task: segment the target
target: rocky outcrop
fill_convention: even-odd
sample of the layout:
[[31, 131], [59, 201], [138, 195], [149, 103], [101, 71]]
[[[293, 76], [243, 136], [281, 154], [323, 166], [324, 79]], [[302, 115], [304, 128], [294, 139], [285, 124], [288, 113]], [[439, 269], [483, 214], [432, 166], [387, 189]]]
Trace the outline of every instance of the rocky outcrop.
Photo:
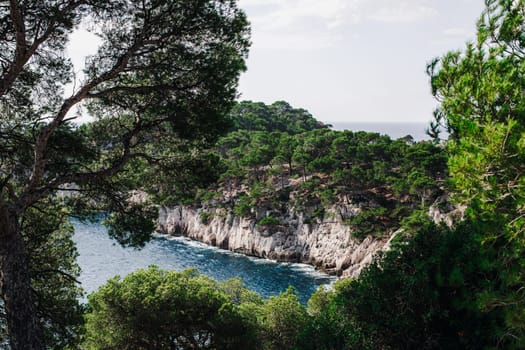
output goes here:
[[173, 235], [182, 235], [208, 244], [244, 254], [280, 261], [309, 263], [326, 272], [347, 277], [357, 277], [362, 268], [371, 262], [376, 251], [388, 248], [390, 235], [381, 239], [369, 237], [360, 242], [351, 235], [350, 228], [342, 223], [344, 219], [359, 212], [359, 207], [349, 204], [334, 206], [328, 210], [325, 219], [310, 220], [304, 218], [302, 214], [289, 209], [278, 217], [279, 224], [263, 225], [256, 224], [257, 217], [266, 217], [269, 213], [258, 207], [255, 219], [248, 219], [234, 215], [232, 211], [221, 208], [197, 208], [181, 206], [159, 208], [158, 230], [162, 233]]
[[458, 206], [452, 203], [450, 199], [450, 195], [446, 194], [437, 199], [434, 204], [430, 206], [428, 214], [432, 221], [438, 224], [443, 223], [449, 227], [451, 227], [456, 223], [462, 220], [465, 214], [466, 206], [462, 205]]
[[[158, 231], [165, 234], [185, 236], [195, 240], [243, 254], [285, 262], [301, 262], [311, 264], [328, 273], [344, 277], [357, 277], [362, 269], [370, 263], [377, 251], [389, 249], [390, 242], [397, 232], [388, 232], [381, 238], [368, 237], [363, 240], [358, 240], [352, 235], [350, 227], [343, 222], [361, 212], [360, 206], [341, 199], [338, 204], [327, 209], [323, 219], [314, 219], [287, 206], [278, 210], [269, 206], [261, 206], [252, 209], [252, 219], [235, 215], [231, 209], [221, 208], [218, 204], [198, 208], [187, 206], [161, 207], [159, 211]], [[443, 195], [429, 208], [428, 215], [435, 223], [444, 223], [449, 226], [462, 218], [465, 208], [454, 206], [449, 200], [448, 195]], [[275, 218], [274, 223], [267, 225], [256, 224], [266, 217]]]

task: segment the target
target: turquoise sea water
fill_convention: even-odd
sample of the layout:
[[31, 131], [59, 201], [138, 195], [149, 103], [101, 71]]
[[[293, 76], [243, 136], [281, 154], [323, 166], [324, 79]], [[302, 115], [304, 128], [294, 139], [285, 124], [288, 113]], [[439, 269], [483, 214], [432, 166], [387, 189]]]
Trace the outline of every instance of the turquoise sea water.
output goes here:
[[296, 290], [302, 303], [306, 302], [314, 291], [321, 285], [334, 283], [335, 278], [314, 270], [311, 266], [300, 264], [277, 263], [269, 260], [248, 257], [213, 247], [181, 237], [171, 238], [159, 236], [155, 238], [142, 249], [123, 248], [108, 237], [105, 227], [99, 224], [87, 224], [73, 221], [75, 229], [74, 239], [79, 253], [78, 262], [82, 270], [80, 280], [86, 292], [93, 292], [110, 278], [116, 275], [124, 276], [140, 268], [145, 268], [152, 264], [164, 269], [173, 269], [179, 271], [191, 267], [196, 267], [200, 272], [217, 280], [224, 280], [235, 277], [241, 277], [247, 286], [256, 291], [264, 297], [275, 295], [292, 285]]

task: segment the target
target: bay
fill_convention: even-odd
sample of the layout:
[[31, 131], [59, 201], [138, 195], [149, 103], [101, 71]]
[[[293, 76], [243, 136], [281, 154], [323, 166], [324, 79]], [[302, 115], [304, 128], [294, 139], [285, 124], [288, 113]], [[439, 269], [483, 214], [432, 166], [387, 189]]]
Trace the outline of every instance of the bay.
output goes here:
[[294, 287], [302, 303], [306, 303], [313, 292], [321, 285], [327, 285], [334, 282], [335, 278], [315, 270], [312, 266], [303, 264], [279, 263], [264, 259], [249, 257], [213, 247], [181, 237], [173, 237], [157, 236], [142, 249], [124, 248], [108, 237], [106, 228], [100, 224], [85, 223], [73, 220], [75, 231], [74, 239], [79, 255], [77, 260], [82, 270], [80, 280], [84, 289], [87, 293], [95, 291], [109, 279], [116, 275], [123, 277], [136, 270], [154, 264], [163, 269], [180, 271], [194, 266], [201, 273], [220, 281], [236, 277], [241, 277], [246, 286], [266, 298], [284, 291], [290, 285]]

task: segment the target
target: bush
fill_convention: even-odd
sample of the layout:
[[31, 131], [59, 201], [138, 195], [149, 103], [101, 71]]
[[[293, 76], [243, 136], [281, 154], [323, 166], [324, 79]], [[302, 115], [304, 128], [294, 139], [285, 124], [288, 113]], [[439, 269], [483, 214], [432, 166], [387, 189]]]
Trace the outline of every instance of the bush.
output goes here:
[[364, 210], [356, 216], [348, 220], [347, 222], [352, 228], [352, 235], [356, 238], [361, 240], [369, 236], [374, 236], [376, 237], [385, 234], [388, 228], [385, 221], [386, 219], [387, 209], [383, 207], [377, 207]]
[[318, 218], [322, 220], [324, 218], [325, 212], [325, 208], [321, 206], [319, 207], [318, 207], [311, 213], [310, 217], [311, 219]]
[[307, 323], [307, 314], [305, 309], [300, 303], [292, 287], [289, 287], [286, 291], [276, 296], [272, 296], [263, 307], [260, 323], [262, 334], [263, 348], [269, 350], [275, 350], [294, 349], [296, 345], [300, 333]]
[[211, 190], [202, 190], [196, 194], [196, 200], [203, 202], [206, 202], [212, 199], [216, 198], [220, 196], [218, 192]]
[[265, 300], [258, 294], [244, 287], [242, 280], [237, 278], [218, 283], [208, 277], [201, 275], [194, 269], [189, 269], [182, 272], [164, 271], [153, 266], [143, 270], [139, 270], [121, 279], [117, 276], [111, 279], [96, 292], [90, 295], [86, 316], [86, 332], [82, 349], [104, 349], [108, 350], [127, 349], [235, 349], [270, 350], [295, 349], [299, 335], [308, 322], [306, 310], [300, 303], [297, 296], [291, 286], [284, 292]]
[[350, 281], [330, 292], [318, 291], [308, 303], [312, 317], [301, 339], [301, 349], [476, 349], [513, 348], [497, 337], [504, 331], [505, 312], [497, 308], [484, 308], [484, 302], [498, 284], [498, 271], [487, 262], [491, 259], [484, 253], [477, 233], [479, 228], [469, 223], [462, 223], [454, 230], [428, 223], [413, 238], [407, 239], [376, 259], [371, 265], [362, 272], [358, 280]]
[[182, 272], [163, 271], [155, 267], [151, 267], [145, 270], [140, 270], [121, 279], [118, 276], [110, 280], [96, 292], [89, 296], [88, 311], [86, 315], [86, 332], [84, 349], [188, 349], [192, 348], [207, 349], [233, 349], [250, 348], [251, 340], [254, 330], [250, 328], [251, 323], [245, 321], [238, 306], [233, 303], [231, 297], [221, 289], [215, 281], [190, 269]]
[[247, 217], [251, 216], [252, 203], [250, 198], [246, 193], [242, 193], [237, 197], [236, 202], [233, 208], [233, 211], [235, 215], [243, 217]]
[[336, 198], [334, 191], [335, 190], [330, 189], [326, 189], [322, 191], [319, 196], [320, 196], [321, 202], [324, 206], [328, 206], [335, 202]]
[[210, 218], [211, 220], [214, 216], [214, 214], [203, 210], [199, 212], [199, 216], [202, 224], [206, 225], [209, 224]]
[[258, 225], [265, 226], [275, 225], [279, 225], [280, 224], [280, 220], [277, 218], [269, 216], [265, 216], [258, 221]]

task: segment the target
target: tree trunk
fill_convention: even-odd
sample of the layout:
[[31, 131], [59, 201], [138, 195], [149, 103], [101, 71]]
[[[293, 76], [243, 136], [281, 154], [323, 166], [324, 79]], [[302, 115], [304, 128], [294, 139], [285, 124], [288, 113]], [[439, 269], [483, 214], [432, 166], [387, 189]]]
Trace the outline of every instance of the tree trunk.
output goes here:
[[11, 212], [4, 206], [0, 206], [0, 289], [4, 304], [7, 320], [9, 341], [12, 350], [39, 350], [44, 349], [43, 334], [37, 315], [33, 292], [31, 288], [28, 257], [19, 227], [17, 215]]

